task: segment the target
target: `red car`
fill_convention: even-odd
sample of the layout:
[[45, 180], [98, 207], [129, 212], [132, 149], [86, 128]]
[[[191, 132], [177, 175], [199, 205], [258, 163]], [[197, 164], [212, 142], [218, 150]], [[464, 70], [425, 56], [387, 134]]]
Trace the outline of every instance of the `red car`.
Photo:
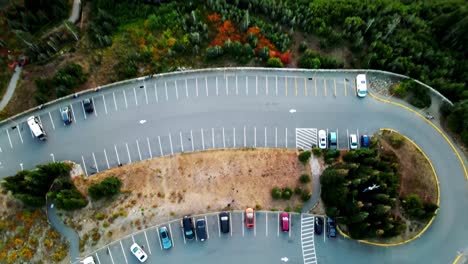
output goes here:
[[284, 232], [289, 232], [289, 214], [286, 212], [282, 212], [280, 216], [280, 220], [281, 230]]
[[253, 228], [254, 226], [254, 220], [255, 216], [254, 211], [252, 208], [247, 208], [245, 211], [245, 223], [247, 228]]

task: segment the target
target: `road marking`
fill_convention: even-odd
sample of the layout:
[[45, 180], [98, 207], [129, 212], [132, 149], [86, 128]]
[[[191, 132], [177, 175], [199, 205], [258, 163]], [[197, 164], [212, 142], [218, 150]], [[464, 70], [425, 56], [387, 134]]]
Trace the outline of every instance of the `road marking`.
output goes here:
[[244, 213], [241, 213], [242, 219], [242, 225], [241, 223], [242, 227], [242, 235], [244, 238], [244, 228], [245, 222], [244, 217]]
[[264, 142], [264, 146], [266, 149], [267, 145], [267, 127], [265, 127], [264, 130], [264, 140], [265, 138]]
[[55, 163], [55, 157], [53, 153], [50, 154], [50, 155], [52, 158], [53, 163]]
[[107, 247], [108, 252], [110, 256], [112, 263], [115, 264], [113, 258], [109, 247]]
[[181, 224], [182, 234], [184, 242], [184, 244], [186, 244], [186, 240], [185, 235], [183, 230], [182, 221], [181, 219]]
[[172, 243], [173, 248], [175, 248], [175, 243], [174, 242], [173, 235], [171, 227], [171, 223], [169, 223], [170, 239], [171, 237]]
[[52, 126], [55, 131], [55, 126], [50, 112], [48, 112], [52, 125]]
[[275, 80], [276, 92], [276, 96], [278, 96], [278, 76], [275, 76]]
[[315, 96], [317, 96], [317, 89], [316, 82], [316, 78], [314, 78], [314, 84]]
[[145, 238], [147, 243], [148, 248], [150, 255], [151, 253], [152, 255], [151, 250], [147, 237], [146, 231], [144, 231]]
[[256, 229], [257, 225], [256, 221], [257, 219], [256, 212], [254, 212], [255, 217], [254, 217], [253, 221], [254, 219], [254, 236], [256, 236]]
[[258, 95], [258, 75], [256, 75], [256, 95]]
[[148, 137], [147, 138], [147, 143], [150, 156], [151, 160], [153, 157], [151, 147], [150, 141]]
[[104, 104], [105, 111], [106, 115], [108, 114], [107, 107], [104, 95], [102, 95], [103, 100]]
[[205, 214], [206, 231], [207, 231], [207, 239], [209, 239], [209, 231], [207, 217]]
[[230, 234], [232, 238], [232, 221], [231, 212], [229, 212], [229, 216], [230, 228]]
[[323, 241], [326, 242], [326, 232], [327, 234], [326, 227], [327, 220], [325, 216], [323, 220], [324, 224], [323, 225]]
[[188, 98], [189, 97], [188, 90], [187, 79], [185, 79], [185, 83], [186, 97]]
[[179, 98], [178, 94], [178, 90], [177, 81], [176, 80], [174, 81], [176, 93], [176, 100], [180, 99]]
[[212, 146], [213, 150], [215, 147], [215, 143], [214, 132], [214, 128], [212, 128], [212, 144], [213, 148]]
[[192, 152], [194, 152], [194, 142], [192, 130], [190, 130], [190, 139], [192, 147]]
[[127, 264], [128, 264], [128, 263], [125, 252], [123, 248], [123, 246], [121, 242], [121, 240], [119, 241], [121, 246], [121, 247], [125, 261]]
[[83, 112], [85, 119], [86, 120], [87, 119], [86, 112], [84, 108], [84, 104], [82, 100], [81, 103], [81, 104]]
[[146, 85], [144, 85], [144, 89], [145, 97], [146, 104], [148, 104], [148, 99]]
[[278, 211], [277, 216], [277, 224], [278, 222], [277, 227], [277, 237], [279, 237], [279, 217], [280, 213]]
[[219, 238], [221, 236], [220, 227], [220, 220], [218, 215], [217, 219], [218, 233]]
[[135, 240], [133, 234], [131, 235], [133, 243], [135, 243]]
[[278, 136], [277, 131], [277, 127], [275, 127], [275, 147], [277, 148], [278, 147], [277, 140], [277, 134]]
[[97, 173], [99, 173], [99, 169], [97, 164], [94, 152], [92, 152], [93, 159], [95, 164], [95, 166]]
[[86, 176], [88, 177], [88, 175], [85, 162], [84, 159], [83, 155], [82, 157], [83, 167], [85, 171]]
[[256, 138], [256, 127], [254, 127], [254, 147], [256, 148], [257, 147]]
[[137, 148], [139, 156], [140, 162], [142, 160], [141, 151], [140, 152], [139, 142], [140, 141], [136, 140]]
[[126, 144], [126, 148], [128, 156], [129, 162], [129, 163], [133, 162], [131, 160], [131, 158], [128, 145], [129, 144], [125, 143]]
[[106, 150], [107, 149], [104, 149], [104, 153], [106, 161], [106, 163], [109, 170], [110, 168], [110, 167], [107, 155]]
[[207, 81], [207, 76], [205, 76], [205, 82], [206, 92], [207, 98], [209, 95]]
[[235, 75], [236, 79], [236, 95], [238, 95], [238, 77], [239, 76]]
[[76, 117], [74, 113], [73, 104], [70, 104], [72, 115], [72, 117], [76, 124]]
[[157, 227], [156, 230], [156, 231], [158, 235], [158, 239], [160, 247], [161, 251], [162, 249], [162, 245], [160, 235], [159, 228], [161, 227]]
[[157, 104], [159, 102], [158, 98], [157, 87], [156, 82], [154, 85], [155, 97]]
[[246, 147], [246, 126], [244, 126], [244, 147]]
[[20, 165], [21, 171], [25, 170], [23, 168], [23, 163], [18, 164]]
[[165, 86], [165, 89], [166, 101], [168, 101], [168, 93], [167, 86], [167, 82], [164, 82]]
[[296, 149], [309, 150], [314, 146], [318, 146], [317, 128], [297, 128], [295, 129], [296, 145]]
[[295, 82], [295, 96], [299, 95], [298, 94], [297, 79], [297, 77], [294, 78]]
[[285, 77], [285, 95], [288, 96], [288, 87], [287, 78], [289, 77]]
[[126, 89], [122, 90], [124, 97], [124, 98], [126, 109], [128, 109], [128, 104], [125, 90]]
[[160, 136], [158, 136], [159, 147], [160, 149], [161, 156], [165, 155], [163, 153], [161, 142], [160, 137]]
[[266, 218], [266, 230], [265, 228], [266, 232], [266, 237], [268, 237], [268, 212], [266, 212], [265, 215], [266, 215], [265, 220]]
[[236, 146], [236, 137], [235, 128], [233, 128], [233, 143], [234, 149]]
[[268, 86], [268, 77], [266, 74], [265, 78], [266, 82], [266, 94], [267, 96], [269, 91]]
[[356, 80], [353, 81], [354, 90], [353, 88], [355, 96], [357, 96], [356, 84]]
[[336, 81], [336, 79], [334, 79], [334, 95], [336, 98], [337, 94]]
[[118, 163], [119, 166], [121, 164], [118, 153], [116, 145], [114, 145], [114, 147], [117, 159]]
[[217, 75], [215, 80], [216, 82], [216, 94], [218, 97], [219, 93], [218, 82], [218, 77]]
[[346, 132], [347, 130], [347, 135], [346, 139], [348, 144], [348, 151], [350, 149], [350, 145], [349, 140], [350, 142], [349, 137], [349, 132], [347, 128]]
[[182, 134], [180, 131], [180, 140], [181, 148], [182, 152], [184, 152], [184, 148], [182, 138]]
[[358, 147], [358, 148], [362, 147], [360, 145], [359, 135], [359, 131], [357, 128], [356, 133], [356, 135]]
[[229, 95], [228, 81], [228, 77], [226, 76], [224, 76], [225, 82], [226, 91], [226, 95]]
[[169, 133], [170, 146], [171, 150], [171, 155], [174, 155], [172, 141], [171, 133]]
[[308, 96], [307, 84], [307, 80], [308, 79], [304, 78], [304, 88], [305, 96]]
[[347, 96], [347, 92], [346, 83], [346, 79], [344, 79], [344, 95]]
[[337, 143], [337, 150], [341, 149], [339, 147], [339, 142], [338, 137], [339, 139], [338, 130], [337, 128], [336, 130], [336, 136], [337, 140], [336, 145]]
[[286, 127], [285, 129], [285, 148], [289, 147], [288, 146], [287, 134], [288, 134], [287, 131], [288, 133], [288, 129]]
[[205, 149], [204, 137], [203, 128], [201, 128], [201, 129], [202, 141], [202, 146], [204, 151]]
[[246, 77], [246, 95], [248, 95], [248, 76], [244, 76]]
[[135, 87], [133, 87], [135, 102], [138, 107], [138, 102], [137, 98], [136, 91]]
[[95, 254], [95, 255], [97, 259], [98, 263], [99, 264], [101, 263], [98, 255], [96, 251]]
[[324, 77], [324, 93], [326, 97], [327, 95], [327, 91], [326, 80]]
[[198, 78], [195, 78], [196, 82], [196, 96], [198, 97], [199, 96], [198, 87]]
[[93, 97], [91, 101], [91, 102], [93, 106], [94, 111], [93, 111], [95, 115], [96, 117], [97, 115], [97, 110], [95, 106], [94, 99]]
[[17, 125], [16, 130], [17, 130], [22, 144], [24, 143], [23, 140], [20, 130], [20, 129]]
[[223, 148], [226, 148], [225, 138], [224, 127], [222, 129], [223, 145]]

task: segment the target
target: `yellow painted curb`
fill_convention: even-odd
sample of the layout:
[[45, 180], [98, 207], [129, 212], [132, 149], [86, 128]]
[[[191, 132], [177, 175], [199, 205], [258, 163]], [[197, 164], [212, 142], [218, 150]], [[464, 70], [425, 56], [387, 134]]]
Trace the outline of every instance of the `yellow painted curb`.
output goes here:
[[460, 253], [458, 256], [457, 254], [457, 256], [452, 263], [453, 264], [457, 264], [460, 259], [462, 256]]

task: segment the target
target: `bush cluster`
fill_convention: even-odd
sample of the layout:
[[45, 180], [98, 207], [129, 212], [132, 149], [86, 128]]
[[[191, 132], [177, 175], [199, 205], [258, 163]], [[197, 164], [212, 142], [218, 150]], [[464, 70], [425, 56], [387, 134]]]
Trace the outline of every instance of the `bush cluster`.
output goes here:
[[119, 193], [122, 185], [122, 183], [120, 179], [116, 177], [112, 176], [111, 176], [102, 180], [101, 182], [93, 184], [88, 188], [88, 192], [92, 199], [96, 200], [101, 199], [106, 197], [110, 197], [114, 195]]
[[306, 164], [311, 156], [311, 152], [309, 151], [304, 151], [302, 152], [298, 155], [298, 157], [299, 161], [305, 164], [305, 162]]

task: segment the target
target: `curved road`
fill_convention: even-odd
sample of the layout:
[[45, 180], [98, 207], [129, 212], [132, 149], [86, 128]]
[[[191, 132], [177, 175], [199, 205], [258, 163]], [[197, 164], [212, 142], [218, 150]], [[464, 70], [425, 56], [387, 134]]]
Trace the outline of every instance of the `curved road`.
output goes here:
[[[73, 160], [83, 165], [87, 176], [117, 165], [174, 153], [226, 147], [280, 147], [295, 148], [299, 145], [313, 144], [316, 129], [338, 130], [339, 148], [347, 148], [347, 133], [372, 133], [383, 127], [393, 128], [407, 135], [421, 147], [432, 161], [440, 180], [441, 201], [439, 213], [432, 225], [421, 238], [403, 246], [388, 248], [371, 246], [343, 239], [333, 241], [317, 240], [314, 245], [319, 263], [361, 263], [364, 258], [369, 263], [450, 263], [459, 251], [467, 248], [468, 230], [466, 226], [468, 199], [466, 182], [461, 165], [447, 142], [427, 123], [413, 113], [399, 107], [381, 102], [370, 97], [359, 99], [354, 95], [353, 81], [357, 73], [317, 73], [305, 71], [268, 71], [260, 70], [234, 70], [188, 73], [150, 79], [133, 84], [123, 84], [117, 88], [105, 89], [89, 94], [93, 98], [96, 112], [85, 115], [80, 99], [71, 99], [37, 111], [48, 134], [48, 142], [40, 142], [33, 138], [25, 123], [26, 116], [0, 125], [0, 176], [12, 175], [21, 168], [30, 169], [36, 164], [59, 160]], [[228, 258], [234, 262], [243, 260], [245, 251], [243, 245], [231, 251], [222, 250], [196, 253], [211, 259]], [[61, 124], [58, 107], [71, 103], [75, 121], [70, 127]], [[255, 247], [248, 250], [264, 250]]]

